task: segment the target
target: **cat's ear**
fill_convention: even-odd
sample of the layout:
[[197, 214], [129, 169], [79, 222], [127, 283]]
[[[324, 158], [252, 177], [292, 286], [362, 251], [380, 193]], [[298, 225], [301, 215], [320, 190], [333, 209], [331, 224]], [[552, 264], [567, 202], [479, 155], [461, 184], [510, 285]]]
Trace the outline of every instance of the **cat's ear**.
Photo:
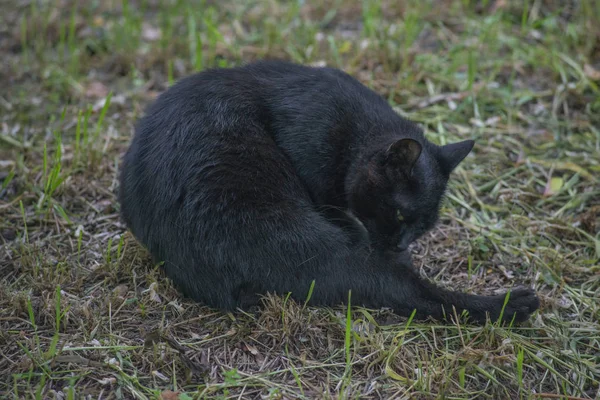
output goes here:
[[440, 158], [442, 163], [444, 167], [448, 173], [452, 172], [460, 163], [470, 152], [474, 145], [474, 140], [466, 140], [463, 141], [442, 146], [440, 149]]
[[401, 139], [396, 141], [390, 145], [386, 152], [386, 164], [394, 169], [399, 171], [407, 177], [411, 176], [413, 168], [420, 156], [422, 151], [422, 147], [420, 143], [415, 140], [406, 138], [407, 139]]

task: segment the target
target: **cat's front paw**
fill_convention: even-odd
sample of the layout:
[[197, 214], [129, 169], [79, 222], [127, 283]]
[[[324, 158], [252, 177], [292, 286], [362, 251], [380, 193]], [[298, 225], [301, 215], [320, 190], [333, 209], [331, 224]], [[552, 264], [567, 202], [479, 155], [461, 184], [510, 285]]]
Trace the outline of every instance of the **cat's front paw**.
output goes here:
[[502, 321], [509, 322], [514, 320], [516, 322], [522, 322], [528, 319], [532, 313], [538, 309], [540, 305], [539, 299], [535, 292], [529, 288], [517, 288], [510, 291], [508, 301], [504, 307], [504, 305], [506, 298], [506, 293], [501, 295], [495, 296], [495, 301], [494, 308], [490, 312], [490, 317], [492, 321], [497, 321], [502, 313]]

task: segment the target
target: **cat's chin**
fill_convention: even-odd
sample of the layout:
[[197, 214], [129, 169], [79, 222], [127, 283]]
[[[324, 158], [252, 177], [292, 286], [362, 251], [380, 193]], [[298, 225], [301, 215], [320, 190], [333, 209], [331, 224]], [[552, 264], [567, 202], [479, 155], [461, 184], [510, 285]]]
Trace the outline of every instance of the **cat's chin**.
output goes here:
[[400, 254], [408, 251], [408, 248], [402, 248], [391, 246], [387, 248], [382, 248], [380, 247], [383, 251], [392, 254]]
[[401, 253], [409, 251], [409, 249], [410, 245], [406, 245], [402, 246], [402, 245], [396, 243], [392, 243], [384, 241], [372, 241], [371, 245], [373, 249], [378, 249], [384, 252], [397, 253]]

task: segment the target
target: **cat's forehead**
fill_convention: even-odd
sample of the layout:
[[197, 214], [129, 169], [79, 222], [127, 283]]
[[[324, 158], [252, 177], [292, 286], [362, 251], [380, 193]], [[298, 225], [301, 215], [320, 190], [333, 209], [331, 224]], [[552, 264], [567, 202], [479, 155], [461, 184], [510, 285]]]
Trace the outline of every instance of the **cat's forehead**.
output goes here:
[[449, 177], [442, 170], [438, 160], [434, 151], [428, 150], [430, 151], [424, 151], [418, 161], [416, 167], [413, 171], [413, 186], [418, 191], [435, 192], [444, 191]]
[[415, 214], [423, 212], [433, 212], [437, 209], [444, 194], [447, 183], [447, 177], [442, 173], [435, 160], [424, 160], [413, 171], [413, 176], [409, 185], [398, 185], [393, 196], [394, 201], [410, 212]]

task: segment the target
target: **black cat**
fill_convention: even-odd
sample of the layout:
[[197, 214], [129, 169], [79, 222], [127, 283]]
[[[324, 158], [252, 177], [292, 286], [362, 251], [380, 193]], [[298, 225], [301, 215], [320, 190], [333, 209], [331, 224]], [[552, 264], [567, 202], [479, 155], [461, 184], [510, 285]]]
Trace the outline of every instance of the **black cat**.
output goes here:
[[[506, 296], [478, 296], [445, 290], [421, 279], [413, 269], [407, 246], [434, 226], [449, 175], [472, 149], [473, 140], [438, 147], [425, 139], [419, 127], [397, 115], [384, 99], [339, 69], [306, 67], [284, 62], [264, 61], [238, 68], [209, 70], [183, 79], [160, 96], [139, 123], [123, 164], [119, 195], [124, 220], [138, 240], [146, 246], [156, 261], [163, 261], [167, 276], [187, 295], [206, 304], [224, 309], [247, 308], [257, 303], [261, 294], [291, 292], [293, 298], [304, 301], [314, 279], [311, 304], [334, 305], [345, 302], [351, 289], [353, 304], [374, 308], [389, 307], [401, 315], [410, 315], [416, 308], [418, 318], [439, 317], [466, 310], [475, 321], [499, 318]], [[527, 288], [512, 291], [503, 315], [505, 320], [524, 321], [540, 305], [535, 293]]]

